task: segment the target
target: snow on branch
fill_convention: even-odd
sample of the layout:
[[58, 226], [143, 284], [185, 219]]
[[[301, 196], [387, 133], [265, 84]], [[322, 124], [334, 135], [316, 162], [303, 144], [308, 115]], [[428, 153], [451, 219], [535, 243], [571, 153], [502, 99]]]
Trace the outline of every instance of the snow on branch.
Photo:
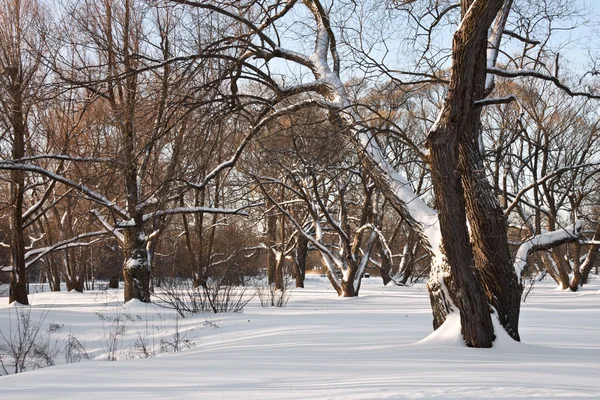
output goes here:
[[123, 234], [116, 228], [111, 225], [110, 224], [106, 219], [98, 210], [95, 209], [90, 211], [97, 219], [105, 229], [105, 232], [108, 233], [112, 234], [120, 243], [124, 243], [125, 239]]
[[339, 268], [341, 271], [343, 268], [343, 263], [321, 242], [322, 236], [322, 230], [319, 222], [316, 217], [313, 221], [315, 228], [315, 234], [316, 238], [306, 231], [300, 223], [280, 204], [264, 189], [263, 184], [255, 175], [254, 178], [258, 185], [262, 187], [265, 195], [274, 205], [292, 224], [300, 235], [304, 236], [320, 253], [322, 258], [326, 265], [330, 273], [331, 278], [340, 286], [341, 282], [336, 272], [335, 267]]
[[488, 98], [480, 100], [474, 102], [475, 107], [482, 107], [491, 105], [502, 104], [508, 104], [514, 101], [518, 101], [516, 96], [511, 94], [511, 95], [505, 97], [495, 98]]
[[[100, 239], [96, 239], [88, 242], [78, 242], [79, 240], [106, 235], [107, 231], [98, 231], [94, 232], [90, 232], [81, 234], [45, 247], [33, 249], [25, 253], [25, 268], [28, 268], [43, 257], [52, 252], [74, 247], [88, 246], [98, 241]], [[8, 272], [12, 271], [13, 266], [0, 266], [0, 272]]]
[[114, 163], [116, 159], [110, 158], [105, 158], [83, 157], [76, 157], [68, 155], [60, 154], [37, 154], [39, 155], [25, 157], [10, 161], [16, 163], [21, 163], [33, 161], [43, 159], [49, 159], [65, 161], [82, 162], [95, 162]]
[[[156, 212], [143, 215], [143, 222], [146, 222], [156, 218], [168, 215], [187, 214], [207, 213], [212, 214], [219, 214], [238, 215], [247, 216], [248, 213], [241, 210], [251, 207], [256, 206], [256, 204], [252, 204], [236, 209], [215, 208], [207, 207], [178, 207], [165, 210], [160, 210]], [[124, 224], [120, 223], [118, 227], [130, 226], [134, 225], [133, 221]]]
[[573, 91], [567, 86], [562, 83], [557, 77], [532, 70], [521, 69], [517, 70], [507, 70], [495, 67], [488, 66], [487, 71], [489, 73], [499, 76], [511, 78], [516, 77], [532, 77], [548, 81], [554, 83], [555, 86], [561, 89], [571, 96], [571, 97], [580, 96], [592, 99], [600, 99], [600, 96], [589, 92], [583, 92]]
[[540, 41], [529, 38], [524, 37], [513, 31], [506, 29], [504, 29], [503, 33], [513, 38], [528, 44], [536, 46], [540, 44], [541, 43]]
[[522, 280], [522, 275], [527, 266], [527, 260], [530, 254], [536, 251], [543, 250], [547, 250], [558, 246], [567, 243], [578, 241], [582, 234], [582, 222], [578, 220], [575, 224], [559, 230], [540, 234], [533, 237], [521, 244], [515, 257], [514, 265], [515, 273], [520, 281]]
[[[491, 68], [496, 66], [497, 61], [500, 50], [500, 46], [505, 28], [512, 5], [513, 0], [505, 0], [503, 5], [492, 27], [488, 42], [489, 42], [489, 46], [487, 50], [487, 67]], [[485, 90], [486, 94], [490, 94], [493, 89], [495, 84], [494, 79], [494, 75], [488, 73], [486, 77]]]

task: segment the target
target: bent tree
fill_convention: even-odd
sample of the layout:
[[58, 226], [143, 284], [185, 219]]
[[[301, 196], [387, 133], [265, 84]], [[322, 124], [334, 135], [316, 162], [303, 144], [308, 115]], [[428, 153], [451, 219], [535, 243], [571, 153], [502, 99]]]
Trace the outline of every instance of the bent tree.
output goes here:
[[[219, 13], [237, 21], [256, 37], [246, 54], [264, 62], [266, 72], [271, 61], [276, 59], [308, 69], [315, 79], [295, 84], [282, 85], [281, 80], [267, 80], [275, 111], [281, 101], [309, 104], [328, 110], [331, 119], [360, 155], [365, 168], [389, 202], [418, 235], [423, 246], [432, 253], [431, 277], [428, 284], [434, 316], [434, 328], [439, 327], [450, 313], [459, 312], [463, 336], [468, 346], [490, 347], [495, 337], [491, 314], [495, 313], [503, 327], [514, 340], [519, 340], [518, 326], [522, 268], [515, 268], [508, 249], [506, 218], [481, 168], [483, 157], [480, 147], [481, 123], [481, 109], [487, 105], [507, 103], [516, 98], [491, 99], [487, 98], [493, 91], [493, 74], [508, 74], [495, 67], [512, 2], [508, 0], [462, 0], [458, 6], [460, 10], [460, 22], [452, 38], [451, 66], [447, 90], [437, 119], [427, 136], [428, 159], [437, 210], [431, 208], [413, 192], [408, 181], [391, 166], [378, 144], [376, 136], [370, 125], [361, 118], [359, 106], [350, 98], [341, 76], [341, 59], [330, 13], [334, 8], [317, 0], [277, 2], [263, 8], [261, 13], [251, 13], [251, 5], [234, 14], [215, 3], [173, 0], [178, 3]], [[286, 36], [278, 34], [278, 26], [285, 26], [285, 17], [291, 9], [299, 9], [304, 21], [311, 20], [307, 35], [312, 34], [313, 52], [309, 54], [285, 48], [282, 43]], [[577, 239], [580, 229], [563, 229], [554, 236], [540, 238], [544, 246], [530, 246], [526, 254], [539, 248], [547, 248], [556, 243]]]

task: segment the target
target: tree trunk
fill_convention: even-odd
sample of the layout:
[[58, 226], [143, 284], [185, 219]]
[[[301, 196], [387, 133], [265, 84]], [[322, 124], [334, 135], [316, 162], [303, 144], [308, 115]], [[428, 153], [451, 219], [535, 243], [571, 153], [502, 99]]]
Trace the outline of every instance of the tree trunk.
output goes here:
[[277, 240], [277, 218], [276, 209], [273, 203], [267, 198], [266, 205], [268, 210], [266, 218], [267, 218], [267, 239], [268, 255], [267, 274], [268, 284], [270, 285], [275, 283], [276, 277], [276, 267], [277, 263], [276, 256], [273, 250]]
[[[479, 199], [491, 197], [489, 185], [479, 185], [477, 179], [465, 177], [464, 183], [474, 185], [463, 188], [463, 179], [459, 166], [459, 149], [464, 148], [464, 143], [473, 143], [473, 136], [478, 134], [479, 112], [474, 102], [483, 98], [485, 89], [488, 29], [503, 5], [503, 0], [490, 0], [486, 2], [462, 0], [462, 21], [453, 38], [452, 73], [446, 98], [438, 119], [428, 136], [427, 143], [430, 150], [430, 160], [436, 205], [438, 209], [443, 250], [448, 267], [438, 261], [432, 268], [432, 304], [434, 308], [434, 321], [440, 321], [446, 311], [437, 309], [444, 306], [448, 300], [439, 295], [444, 292], [438, 286], [444, 282], [449, 290], [449, 297], [460, 311], [462, 332], [467, 345], [477, 347], [491, 347], [495, 335], [480, 274], [476, 267], [466, 224], [466, 204], [472, 204], [473, 200], [468, 198], [473, 189], [480, 192]], [[489, 235], [488, 218], [482, 220], [475, 207], [471, 207], [469, 214], [473, 217], [478, 228], [484, 228], [478, 236], [486, 239]], [[483, 261], [488, 251], [496, 247], [493, 241], [507, 240], [501, 237], [482, 241], [475, 248]], [[469, 152], [462, 150], [463, 167], [468, 163]], [[502, 229], [502, 221], [496, 221], [495, 227]], [[436, 309], [441, 315], [435, 315]], [[507, 269], [502, 265], [501, 270]]]
[[275, 272], [275, 290], [284, 290], [284, 280], [285, 250], [285, 244], [286, 240], [285, 233], [285, 217], [282, 213], [279, 218], [279, 226], [280, 230], [279, 234], [280, 238], [281, 248], [276, 259]]
[[112, 289], [118, 289], [119, 287], [119, 278], [121, 274], [120, 273], [116, 273], [112, 275], [111, 275], [109, 279], [108, 287]]
[[[379, 246], [379, 253], [381, 262], [380, 271], [384, 286], [385, 286], [392, 281], [392, 277], [391, 279], [393, 265], [391, 260], [391, 256], [385, 247], [381, 243]], [[405, 248], [406, 250], [406, 245]]]
[[[570, 283], [570, 289], [574, 291], [578, 290], [579, 286], [583, 285], [588, 283], [589, 275], [596, 262], [599, 248], [600, 250], [600, 245], [594, 244], [589, 249], [587, 253], [586, 258], [578, 269], [581, 273], [574, 274], [572, 281]], [[600, 221], [598, 221], [595, 230], [593, 238], [594, 241], [598, 241], [600, 238]]]
[[[10, 221], [11, 254], [12, 270], [10, 274], [9, 303], [17, 302], [28, 306], [27, 276], [25, 258], [25, 244], [23, 210], [23, 205], [25, 182], [25, 175], [23, 171], [12, 170], [10, 174], [10, 204], [11, 208]], [[25, 151], [26, 124], [23, 107], [22, 88], [22, 83], [19, 75], [20, 71], [17, 67], [5, 68], [12, 83], [9, 88], [11, 110], [10, 121], [13, 133], [13, 141], [12, 156], [15, 161], [24, 157]]]
[[304, 288], [304, 284], [306, 269], [306, 264], [308, 253], [308, 241], [303, 235], [299, 235], [297, 244], [296, 245], [294, 261], [294, 276], [297, 288]]
[[[490, 347], [495, 337], [491, 318], [481, 282], [475, 268], [475, 264], [466, 223], [466, 215], [461, 178], [458, 172], [458, 135], [455, 127], [448, 123], [445, 127], [433, 132], [429, 139], [429, 145], [431, 161], [432, 178], [441, 231], [443, 252], [448, 265], [437, 265], [439, 272], [432, 273], [433, 282], [429, 284], [434, 316], [434, 328], [436, 329], [449, 313], [448, 306], [449, 300], [460, 310], [462, 332], [466, 345], [476, 347]], [[446, 298], [446, 294], [436, 285], [441, 285], [440, 276], [449, 290], [450, 299]]]
[[126, 229], [124, 233], [124, 242], [123, 246], [124, 252], [124, 264], [123, 268], [124, 288], [124, 301], [126, 302], [133, 299], [137, 299], [146, 303], [150, 302], [150, 292], [149, 288], [150, 272], [150, 268], [147, 251], [145, 247], [145, 243], [143, 230], [138, 227]]
[[347, 280], [343, 280], [341, 284], [341, 289], [342, 291], [341, 296], [344, 297], [357, 297], [358, 295], [358, 290], [355, 290], [354, 283], [354, 279], [349, 279]]
[[[567, 290], [570, 286], [570, 282], [569, 271], [570, 267], [568, 262], [566, 258], [566, 253], [564, 248], [561, 246], [553, 249], [550, 255], [556, 268], [556, 281], [562, 290]], [[550, 229], [552, 232], [556, 228]]]
[[469, 137], [465, 137], [461, 143], [460, 154], [461, 172], [466, 204], [467, 215], [470, 225], [470, 230], [476, 266], [483, 284], [488, 301], [494, 308], [498, 314], [498, 318], [502, 326], [513, 339], [520, 340], [518, 328], [519, 324], [520, 305], [523, 288], [515, 272], [508, 244], [506, 217], [485, 175], [482, 155], [478, 144], [480, 139], [481, 126], [479, 111], [473, 112]]
[[61, 291], [60, 268], [56, 264], [54, 260], [52, 260], [52, 256], [49, 255], [46, 259], [46, 272], [49, 285], [51, 292], [57, 292]]

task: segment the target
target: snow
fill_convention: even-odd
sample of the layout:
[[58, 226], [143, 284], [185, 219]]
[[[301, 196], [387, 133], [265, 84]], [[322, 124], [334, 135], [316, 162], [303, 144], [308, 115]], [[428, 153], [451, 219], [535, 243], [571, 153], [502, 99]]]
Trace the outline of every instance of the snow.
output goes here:
[[515, 256], [514, 266], [516, 275], [518, 279], [522, 279], [522, 271], [526, 268], [528, 255], [534, 248], [547, 246], [553, 243], [560, 242], [567, 238], [576, 237], [580, 236], [582, 225], [582, 221], [577, 221], [575, 224], [556, 231], [542, 233], [533, 237], [521, 244]]
[[[108, 398], [147, 399], [185, 398], [212, 399], [327, 399], [458, 398], [463, 399], [598, 398], [600, 391], [597, 378], [600, 374], [600, 285], [598, 279], [580, 292], [555, 291], [553, 282], [544, 281], [533, 289], [521, 311], [521, 343], [514, 342], [499, 330], [493, 349], [474, 349], [466, 347], [460, 338], [458, 314], [451, 314], [439, 330], [431, 335], [431, 315], [427, 291], [422, 284], [411, 287], [383, 287], [379, 278], [364, 279], [358, 299], [338, 298], [324, 277], [307, 278], [307, 289], [293, 289], [287, 308], [261, 308], [256, 298], [239, 314], [198, 315], [181, 319], [170, 309], [133, 301], [121, 306], [122, 291], [113, 290], [78, 293], [38, 293], [31, 296], [33, 319], [47, 311], [43, 333], [60, 342], [70, 333], [82, 343], [93, 360], [41, 369], [0, 378], [0, 399], [104, 399]], [[103, 344], [117, 317], [125, 327], [123, 335], [118, 337], [117, 362], [108, 362]], [[189, 347], [177, 353], [160, 352], [160, 341], [173, 341], [176, 325]], [[156, 357], [144, 359], [132, 348], [140, 333], [151, 343], [155, 342]], [[5, 298], [0, 298], [0, 329], [6, 332], [10, 315], [15, 318], [15, 307], [8, 306]], [[61, 327], [50, 332], [46, 329], [51, 323]]]

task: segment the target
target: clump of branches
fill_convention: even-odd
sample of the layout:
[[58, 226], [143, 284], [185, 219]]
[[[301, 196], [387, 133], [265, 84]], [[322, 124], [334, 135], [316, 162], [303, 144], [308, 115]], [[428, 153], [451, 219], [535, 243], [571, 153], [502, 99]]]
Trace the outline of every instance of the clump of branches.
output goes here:
[[234, 284], [226, 275], [222, 277], [215, 277], [207, 279], [203, 286], [195, 286], [191, 280], [173, 278], [165, 280], [164, 284], [155, 293], [155, 298], [166, 307], [176, 310], [181, 317], [185, 317], [186, 314], [192, 314], [202, 312], [222, 313], [225, 312], [242, 312], [244, 308], [253, 297], [247, 287]]
[[290, 294], [289, 287], [290, 280], [285, 278], [283, 286], [282, 285], [281, 289], [276, 289], [276, 284], [269, 284], [263, 280], [259, 281], [255, 284], [256, 289], [256, 293], [259, 299], [260, 303], [262, 307], [285, 307], [288, 303]]
[[74, 336], [70, 334], [65, 339], [64, 357], [67, 364], [80, 362], [83, 359], [91, 359], [87, 352], [84, 345]]
[[121, 337], [126, 333], [126, 324], [125, 319], [127, 318], [127, 314], [123, 315], [119, 311], [116, 316], [112, 317], [97, 313], [99, 319], [103, 321], [104, 339], [102, 343], [104, 350], [107, 355], [107, 361], [117, 361], [117, 354], [121, 347]]
[[0, 375], [6, 375], [13, 373], [20, 373], [26, 371], [53, 365], [57, 350], [50, 345], [49, 337], [45, 338], [41, 329], [48, 312], [47, 310], [42, 314], [39, 320], [33, 321], [30, 308], [26, 308], [14, 307], [16, 318], [12, 318], [11, 313], [9, 313], [10, 322], [9, 320], [8, 332], [0, 331]]

